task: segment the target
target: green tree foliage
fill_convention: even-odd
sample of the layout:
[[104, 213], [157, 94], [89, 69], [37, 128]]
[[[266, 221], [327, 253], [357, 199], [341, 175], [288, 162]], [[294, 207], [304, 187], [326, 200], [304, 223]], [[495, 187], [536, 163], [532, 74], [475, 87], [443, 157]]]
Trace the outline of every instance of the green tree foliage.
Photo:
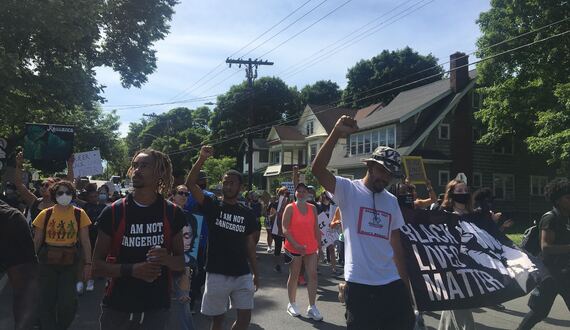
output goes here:
[[301, 89], [300, 96], [300, 101], [303, 106], [308, 104], [319, 105], [323, 105], [331, 103], [336, 103], [341, 100], [342, 92], [338, 84], [329, 80], [320, 80], [311, 85], [307, 85]]
[[207, 159], [203, 166], [203, 170], [207, 173], [209, 180], [209, 185], [214, 186], [220, 184], [223, 176], [225, 172], [231, 169], [234, 169], [236, 165], [236, 157], [217, 157]]
[[[441, 79], [443, 74], [443, 69], [437, 65], [438, 59], [431, 54], [425, 55], [421, 55], [410, 48], [409, 46], [403, 49], [394, 51], [384, 50], [378, 55], [368, 60], [361, 60], [348, 70], [347, 77], [348, 81], [346, 89], [343, 92], [343, 103], [348, 106], [359, 108], [378, 103], [388, 104], [396, 95], [402, 91], [418, 87]], [[394, 88], [427, 77], [432, 77], [413, 84], [408, 85], [401, 88]], [[379, 87], [387, 83], [398, 80], [391, 84]], [[386, 90], [391, 90], [388, 92], [374, 95]]]
[[[483, 106], [476, 115], [486, 127], [486, 132], [480, 141], [490, 144], [497, 143], [506, 136], [515, 136], [517, 140], [524, 141], [530, 153], [546, 156], [551, 164], [557, 163], [562, 166], [570, 160], [570, 109], [569, 105], [570, 59], [570, 36], [563, 35], [478, 64], [478, 76], [479, 90], [483, 97]], [[570, 22], [566, 21], [535, 33], [529, 34], [510, 42], [491, 47], [495, 43], [506, 40], [549, 24], [569, 17], [568, 3], [563, 1], [517, 1], [493, 0], [489, 11], [480, 14], [478, 21], [482, 34], [478, 41], [479, 50], [478, 57], [482, 58], [559, 33], [566, 31], [570, 28]]]
[[[225, 141], [216, 147], [217, 153], [223, 155], [232, 156], [236, 155], [240, 144], [240, 140], [244, 138], [250, 125], [248, 121], [249, 107], [249, 89], [246, 82], [233, 86], [224, 95], [218, 96], [217, 105], [213, 112], [210, 124], [212, 134], [210, 140], [214, 142]], [[301, 111], [297, 90], [287, 86], [281, 79], [273, 77], [262, 77], [254, 82], [253, 109], [253, 125], [260, 125], [266, 129], [261, 131], [256, 130], [255, 137], [265, 137], [271, 127], [266, 124], [297, 114]], [[225, 140], [229, 136], [235, 137], [231, 140]]]

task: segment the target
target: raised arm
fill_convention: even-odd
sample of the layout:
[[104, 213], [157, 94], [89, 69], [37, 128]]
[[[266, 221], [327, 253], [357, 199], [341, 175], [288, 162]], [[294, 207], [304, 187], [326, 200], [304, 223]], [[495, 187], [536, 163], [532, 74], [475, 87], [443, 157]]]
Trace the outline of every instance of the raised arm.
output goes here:
[[358, 127], [355, 120], [348, 116], [344, 115], [338, 120], [330, 134], [325, 141], [323, 145], [318, 152], [312, 164], [312, 172], [322, 186], [328, 191], [334, 193], [336, 186], [336, 180], [333, 174], [326, 168], [329, 162], [338, 139], [342, 137], [357, 131]]
[[18, 192], [28, 207], [32, 206], [35, 201], [36, 203], [37, 197], [22, 183], [22, 172], [23, 160], [24, 160], [22, 151], [16, 155], [16, 166], [15, 170], [14, 183]]
[[199, 173], [203, 166], [206, 160], [213, 155], [213, 150], [212, 146], [202, 146], [199, 156], [196, 162], [188, 174], [185, 184], [198, 204], [202, 206], [204, 199], [204, 194], [201, 188], [197, 184]]
[[74, 160], [74, 155], [72, 154], [67, 161], [67, 175], [66, 180], [70, 182], [74, 183], [74, 179], [75, 179], [74, 175], [74, 171], [73, 166], [74, 168], [74, 164], [75, 158]]

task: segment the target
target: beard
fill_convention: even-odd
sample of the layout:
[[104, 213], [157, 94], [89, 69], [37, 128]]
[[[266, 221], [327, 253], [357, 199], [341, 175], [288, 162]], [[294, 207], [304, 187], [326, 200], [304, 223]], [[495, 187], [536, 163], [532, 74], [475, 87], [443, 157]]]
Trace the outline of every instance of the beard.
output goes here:
[[231, 193], [225, 190], [222, 190], [223, 196], [224, 198], [228, 199], [232, 199], [236, 198], [239, 194], [239, 191], [238, 191], [233, 194], [229, 194]]

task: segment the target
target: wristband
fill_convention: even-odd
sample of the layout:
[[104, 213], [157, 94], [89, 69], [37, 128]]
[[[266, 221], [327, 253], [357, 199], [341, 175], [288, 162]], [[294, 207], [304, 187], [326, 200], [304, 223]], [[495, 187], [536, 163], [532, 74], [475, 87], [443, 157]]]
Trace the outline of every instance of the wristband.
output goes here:
[[133, 264], [121, 264], [120, 271], [121, 278], [122, 277], [132, 277], [133, 271]]

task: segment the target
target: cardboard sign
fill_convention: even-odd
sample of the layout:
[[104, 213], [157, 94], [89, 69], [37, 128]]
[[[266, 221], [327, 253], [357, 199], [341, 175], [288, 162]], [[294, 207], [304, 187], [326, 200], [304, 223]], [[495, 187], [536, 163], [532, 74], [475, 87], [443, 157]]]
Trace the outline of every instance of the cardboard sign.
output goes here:
[[292, 182], [281, 182], [281, 186], [283, 186], [287, 188], [290, 194], [294, 195], [295, 191], [294, 183]]
[[79, 177], [90, 176], [104, 173], [99, 149], [93, 151], [83, 152], [74, 154], [74, 160], [75, 158], [73, 169], [75, 177]]
[[26, 124], [24, 143], [24, 157], [29, 160], [44, 160], [66, 161], [71, 155], [73, 151], [74, 127], [65, 125], [39, 124]]
[[405, 174], [411, 184], [425, 184], [427, 178], [422, 158], [418, 156], [404, 156], [403, 161], [405, 172]]

